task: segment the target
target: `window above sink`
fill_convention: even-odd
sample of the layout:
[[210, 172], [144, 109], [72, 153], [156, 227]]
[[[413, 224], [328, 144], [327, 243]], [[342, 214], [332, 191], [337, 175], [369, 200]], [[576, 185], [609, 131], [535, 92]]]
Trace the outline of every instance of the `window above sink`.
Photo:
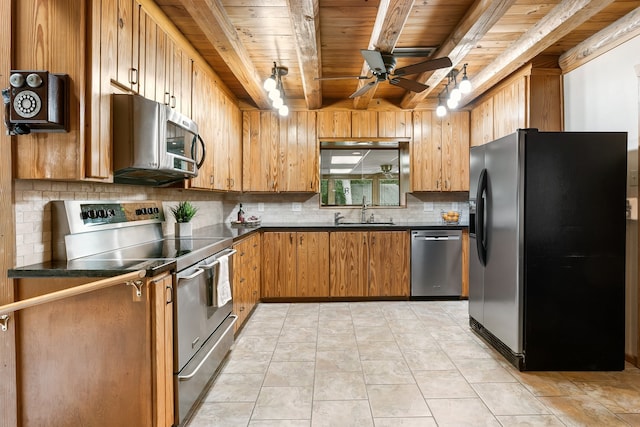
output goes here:
[[350, 206], [358, 207], [363, 205], [363, 197], [368, 207], [395, 207], [406, 206], [406, 193], [408, 189], [409, 153], [408, 142], [394, 141], [350, 141], [328, 142], [320, 142], [320, 191], [321, 195], [320, 199], [322, 207]]

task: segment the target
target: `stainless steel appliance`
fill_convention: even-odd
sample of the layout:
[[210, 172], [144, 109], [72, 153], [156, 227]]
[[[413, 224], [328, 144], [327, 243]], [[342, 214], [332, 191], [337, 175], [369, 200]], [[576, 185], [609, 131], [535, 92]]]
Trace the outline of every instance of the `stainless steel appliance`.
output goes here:
[[118, 183], [161, 186], [197, 176], [198, 168], [203, 164], [206, 153], [204, 143], [198, 134], [198, 128], [195, 122], [166, 105], [132, 94], [113, 94], [112, 99], [113, 155], [114, 181]]
[[232, 299], [219, 306], [218, 301], [218, 281], [221, 257], [226, 257], [229, 283], [232, 287], [233, 261], [232, 237], [206, 236], [187, 238], [162, 237], [163, 208], [160, 201], [119, 202], [105, 201], [53, 201], [52, 206], [53, 253], [56, 260], [65, 260], [72, 268], [75, 264], [89, 267], [92, 263], [102, 269], [135, 269], [137, 265], [152, 260], [175, 261], [173, 306], [174, 312], [174, 362], [175, 420], [181, 425], [187, 421], [233, 343], [236, 316], [232, 315]]
[[525, 129], [470, 150], [470, 245], [469, 310], [471, 327], [521, 370], [619, 370], [624, 368], [625, 217], [626, 185], [626, 133], [540, 132], [534, 129]]
[[411, 297], [457, 297], [461, 296], [462, 270], [462, 258], [461, 230], [411, 230]]

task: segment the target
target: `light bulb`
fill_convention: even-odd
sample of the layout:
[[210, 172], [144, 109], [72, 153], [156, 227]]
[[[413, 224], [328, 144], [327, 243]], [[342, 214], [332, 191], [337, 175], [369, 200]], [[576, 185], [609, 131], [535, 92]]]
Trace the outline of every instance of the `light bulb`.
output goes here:
[[436, 115], [439, 117], [443, 117], [446, 115], [447, 111], [445, 106], [440, 104], [436, 109]]
[[447, 105], [449, 109], [454, 109], [457, 107], [458, 103], [457, 101], [451, 98], [450, 97], [447, 101]]
[[454, 100], [456, 102], [456, 106], [460, 100], [462, 95], [460, 89], [457, 88], [459, 87], [455, 87], [451, 92], [450, 95], [450, 99]]
[[288, 116], [289, 110], [289, 109], [286, 105], [282, 105], [279, 109], [278, 111], [281, 116]]
[[265, 80], [263, 86], [266, 91], [269, 92], [276, 88], [276, 81], [273, 76], [271, 76]]
[[274, 101], [279, 98], [280, 98], [280, 90], [276, 88], [275, 88], [269, 92], [268, 97], [273, 101]]
[[273, 101], [273, 107], [277, 109], [278, 109], [284, 105], [284, 102], [282, 98], [278, 98], [274, 100]]
[[472, 88], [472, 86], [470, 81], [465, 75], [459, 85], [460, 92], [463, 94], [467, 94], [471, 92]]

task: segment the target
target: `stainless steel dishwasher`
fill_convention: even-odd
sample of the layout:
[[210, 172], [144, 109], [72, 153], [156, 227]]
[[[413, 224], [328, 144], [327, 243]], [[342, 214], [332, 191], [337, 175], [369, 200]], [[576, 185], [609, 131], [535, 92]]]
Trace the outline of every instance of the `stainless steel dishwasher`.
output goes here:
[[462, 272], [462, 249], [461, 230], [411, 230], [411, 297], [457, 297], [461, 296]]

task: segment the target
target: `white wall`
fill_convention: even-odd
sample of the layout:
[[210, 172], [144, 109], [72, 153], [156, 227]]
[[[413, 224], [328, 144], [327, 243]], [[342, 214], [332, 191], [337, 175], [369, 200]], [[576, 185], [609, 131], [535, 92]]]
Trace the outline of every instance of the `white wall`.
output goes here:
[[[628, 168], [627, 175], [630, 179], [631, 171], [638, 172], [638, 138], [640, 115], [640, 35], [596, 58], [564, 76], [565, 131], [628, 131]], [[625, 353], [638, 357], [638, 337], [638, 221], [627, 220], [627, 225], [626, 336]], [[637, 178], [634, 184], [628, 178], [627, 197], [638, 197]]]

